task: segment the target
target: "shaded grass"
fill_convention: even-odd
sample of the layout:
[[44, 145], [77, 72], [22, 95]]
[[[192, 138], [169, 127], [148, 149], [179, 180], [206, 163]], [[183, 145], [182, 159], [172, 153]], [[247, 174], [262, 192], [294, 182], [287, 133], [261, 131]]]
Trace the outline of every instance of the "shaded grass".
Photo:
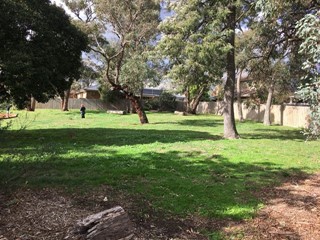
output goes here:
[[[191, 215], [198, 215], [210, 218], [222, 218], [243, 219], [252, 217], [262, 203], [253, 194], [264, 187], [279, 183], [290, 175], [311, 173], [320, 169], [320, 153], [319, 142], [305, 142], [298, 129], [276, 126], [266, 127], [259, 123], [249, 122], [236, 124], [242, 138], [238, 140], [226, 140], [222, 138], [223, 122], [220, 116], [205, 115], [199, 116], [178, 116], [171, 114], [150, 113], [148, 116], [151, 123], [147, 125], [139, 125], [137, 115], [114, 115], [89, 110], [84, 120], [80, 118], [78, 111], [72, 111], [65, 113], [58, 111], [38, 110], [36, 118], [25, 130], [19, 132], [19, 124], [13, 121], [13, 129], [1, 133], [0, 146], [0, 189], [12, 189], [25, 186], [37, 188], [46, 187], [63, 187], [72, 190], [82, 189], [84, 191], [106, 184], [119, 191], [124, 191], [133, 198], [147, 200], [153, 208], [166, 214], [184, 217]], [[143, 212], [143, 200], [138, 205]], [[29, 119], [33, 118], [32, 112]]]

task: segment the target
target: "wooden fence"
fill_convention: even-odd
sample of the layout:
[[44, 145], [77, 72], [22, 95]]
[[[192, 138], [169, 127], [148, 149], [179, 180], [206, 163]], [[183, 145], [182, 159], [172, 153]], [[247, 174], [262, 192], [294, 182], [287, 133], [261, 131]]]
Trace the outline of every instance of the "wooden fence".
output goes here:
[[[307, 117], [311, 109], [307, 106], [274, 105], [271, 108], [271, 120], [272, 124], [277, 124], [285, 126], [298, 127], [305, 127], [307, 124]], [[80, 105], [84, 104], [88, 110], [121, 110], [126, 111], [130, 110], [130, 104], [128, 100], [121, 101], [115, 104], [108, 103], [108, 104], [99, 99], [69, 99], [69, 109], [80, 109]], [[245, 120], [246, 119], [255, 121], [262, 122], [265, 110], [265, 105], [256, 106], [255, 108], [248, 108], [244, 105], [242, 105], [243, 116]], [[201, 102], [197, 109], [197, 114], [222, 114], [222, 110], [223, 106], [222, 102]], [[61, 109], [61, 100], [57, 98], [58, 99], [52, 99], [48, 102], [44, 104], [40, 103], [36, 103], [36, 109]], [[178, 102], [177, 109], [179, 111], [184, 111], [186, 107], [184, 102]], [[235, 112], [235, 118], [239, 119], [237, 110], [237, 106], [235, 102], [234, 106]]]
[[[122, 101], [115, 104], [111, 103], [106, 103], [103, 101], [99, 99], [88, 99], [82, 98], [80, 99], [69, 99], [69, 103], [68, 105], [69, 109], [80, 109], [81, 104], [84, 104], [87, 110], [127, 110], [130, 105], [128, 101]], [[51, 99], [46, 103], [40, 103], [36, 102], [36, 109], [60, 109], [61, 107], [61, 99], [57, 98], [53, 99]]]
[[[277, 124], [285, 126], [296, 127], [307, 127], [307, 122], [308, 116], [310, 112], [310, 106], [279, 105], [272, 105], [270, 113], [271, 123], [273, 124]], [[251, 120], [259, 122], [263, 122], [263, 119], [265, 111], [265, 105], [262, 104], [253, 108], [247, 108], [243, 103], [242, 105], [243, 119]], [[202, 114], [222, 114], [222, 108], [223, 106], [221, 102], [201, 102], [197, 109], [197, 113]], [[235, 102], [234, 106], [235, 118], [239, 119], [237, 108], [237, 104]]]

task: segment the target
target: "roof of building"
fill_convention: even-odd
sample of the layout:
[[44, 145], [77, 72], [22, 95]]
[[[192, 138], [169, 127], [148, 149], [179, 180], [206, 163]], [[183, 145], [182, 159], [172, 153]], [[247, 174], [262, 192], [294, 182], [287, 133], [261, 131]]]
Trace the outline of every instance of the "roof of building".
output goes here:
[[162, 89], [148, 88], [144, 88], [143, 91], [143, 96], [147, 97], [160, 96], [163, 91]]

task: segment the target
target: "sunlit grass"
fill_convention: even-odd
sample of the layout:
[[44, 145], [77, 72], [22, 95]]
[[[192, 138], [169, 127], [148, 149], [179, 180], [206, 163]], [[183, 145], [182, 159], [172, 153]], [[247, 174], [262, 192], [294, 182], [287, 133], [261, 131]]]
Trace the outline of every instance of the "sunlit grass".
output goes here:
[[[35, 188], [46, 187], [68, 188], [71, 192], [80, 189], [89, 191], [102, 185], [109, 185], [116, 191], [123, 191], [134, 199], [143, 199], [151, 204], [154, 209], [178, 216], [198, 215], [211, 218], [228, 218], [239, 219], [250, 218], [261, 205], [260, 200], [255, 197], [253, 193], [266, 186], [279, 183], [292, 174], [311, 173], [320, 169], [320, 142], [305, 142], [298, 129], [279, 126], [267, 127], [259, 123], [249, 122], [236, 124], [242, 139], [236, 140], [223, 140], [223, 121], [221, 116], [206, 115], [196, 116], [180, 116], [168, 113], [148, 113], [150, 124], [144, 125], [139, 124], [137, 115], [114, 115], [89, 110], [85, 119], [81, 119], [78, 111], [63, 112], [56, 110], [38, 110], [32, 113], [19, 112], [19, 118], [12, 120], [12, 129], [1, 133], [0, 146], [0, 189], [17, 188], [26, 186]], [[141, 204], [141, 212], [144, 204], [138, 201], [134, 204]]]

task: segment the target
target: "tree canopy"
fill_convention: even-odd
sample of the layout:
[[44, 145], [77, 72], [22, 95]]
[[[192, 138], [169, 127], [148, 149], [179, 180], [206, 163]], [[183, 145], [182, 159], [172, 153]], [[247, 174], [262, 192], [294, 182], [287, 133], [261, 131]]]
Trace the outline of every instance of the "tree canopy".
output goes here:
[[156, 52], [158, 56], [168, 62], [167, 66], [168, 70], [167, 78], [173, 80], [176, 86], [179, 86], [179, 90], [186, 93], [188, 100], [187, 112], [191, 113], [195, 113], [198, 104], [201, 97], [209, 88], [210, 84], [217, 83], [221, 79], [224, 68], [224, 54], [229, 50], [229, 46], [222, 40], [225, 33], [220, 31], [220, 26], [214, 23], [215, 12], [210, 2], [192, 1], [176, 1], [168, 5], [174, 12], [173, 16], [169, 17], [161, 23], [160, 30], [162, 33], [162, 37], [160, 41], [157, 45]]
[[144, 54], [150, 46], [150, 42], [157, 32], [157, 26], [159, 22], [160, 1], [156, 0], [132, 0], [128, 1], [106, 0], [97, 1], [91, 0], [84, 1], [78, 0], [65, 0], [66, 4], [79, 20], [78, 24], [85, 30], [90, 39], [90, 48], [94, 61], [99, 65], [102, 75], [102, 83], [117, 91], [121, 91], [131, 102], [136, 109], [141, 123], [148, 123], [147, 117], [138, 98], [135, 94], [135, 90], [146, 80], [145, 77], [149, 75], [146, 70], [146, 61]]
[[48, 0], [28, 0], [24, 1], [2, 0], [0, 3], [0, 71], [0, 85], [1, 97], [0, 101], [13, 101], [20, 108], [26, 107], [31, 97], [40, 102], [45, 102], [54, 96], [70, 87], [73, 81], [79, 77], [79, 69], [81, 65], [81, 52], [87, 48], [87, 37], [71, 23], [69, 18], [63, 9], [51, 4]]

